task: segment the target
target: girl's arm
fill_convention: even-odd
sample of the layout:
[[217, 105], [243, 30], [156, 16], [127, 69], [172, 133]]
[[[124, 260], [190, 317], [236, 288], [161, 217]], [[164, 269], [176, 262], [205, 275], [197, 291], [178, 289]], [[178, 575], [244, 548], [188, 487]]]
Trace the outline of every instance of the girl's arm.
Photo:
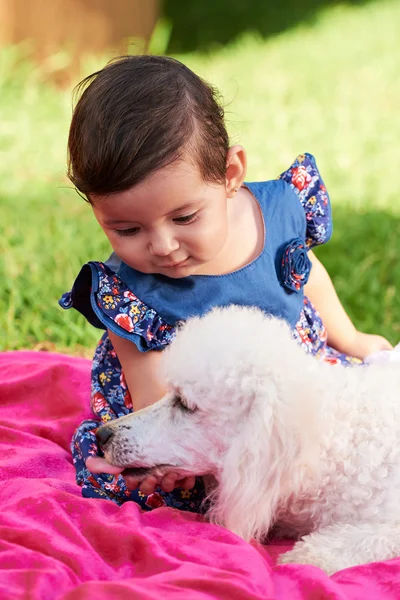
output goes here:
[[329, 275], [325, 268], [315, 255], [310, 250], [309, 257], [312, 263], [312, 267], [309, 280], [305, 287], [305, 293], [319, 313], [327, 332], [329, 345], [339, 351], [348, 355], [363, 359], [368, 355], [378, 351], [392, 349], [391, 344], [381, 336], [363, 333], [357, 330], [342, 306]]
[[[140, 352], [133, 343], [108, 331], [109, 337], [119, 359], [131, 397], [134, 411], [142, 409], [156, 402], [164, 396], [167, 390], [166, 383], [159, 377], [159, 363], [161, 352], [157, 351]], [[190, 490], [195, 484], [195, 477], [189, 477], [179, 480], [175, 473], [170, 472], [162, 479], [161, 486], [165, 492], [170, 492], [176, 487], [182, 487]], [[87, 458], [86, 465], [91, 472], [100, 473], [118, 473], [122, 470], [108, 464], [103, 457]], [[154, 492], [158, 482], [155, 477], [149, 475], [140, 485], [140, 491], [146, 495]], [[126, 485], [130, 489], [135, 489], [139, 483], [131, 476], [125, 476]]]
[[118, 356], [132, 400], [133, 410], [137, 411], [156, 402], [164, 396], [167, 390], [166, 384], [161, 379], [159, 375], [159, 363], [161, 356], [161, 351], [156, 351], [140, 352], [134, 344], [130, 341], [120, 337], [108, 330], [109, 338]]

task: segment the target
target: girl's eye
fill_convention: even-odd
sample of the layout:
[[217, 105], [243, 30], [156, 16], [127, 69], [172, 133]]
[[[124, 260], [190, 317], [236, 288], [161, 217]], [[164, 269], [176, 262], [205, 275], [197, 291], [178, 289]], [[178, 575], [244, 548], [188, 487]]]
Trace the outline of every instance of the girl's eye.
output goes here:
[[139, 232], [139, 228], [137, 227], [133, 227], [135, 228], [131, 228], [122, 230], [115, 230], [115, 233], [119, 236], [123, 237], [124, 236], [132, 236], [138, 233]]
[[188, 215], [174, 218], [173, 221], [177, 223], [184, 224], [192, 223], [193, 222], [197, 219], [197, 213], [193, 213], [193, 214]]

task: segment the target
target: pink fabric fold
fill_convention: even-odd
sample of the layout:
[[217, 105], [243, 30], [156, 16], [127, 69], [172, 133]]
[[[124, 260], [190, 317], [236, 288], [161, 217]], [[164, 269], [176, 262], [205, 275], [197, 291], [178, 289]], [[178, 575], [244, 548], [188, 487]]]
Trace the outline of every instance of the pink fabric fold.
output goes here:
[[120, 507], [110, 501], [83, 498], [77, 485], [68, 445], [74, 429], [84, 418], [89, 418], [90, 362], [83, 359], [48, 353], [12, 352], [0, 355], [0, 600], [85, 600], [126, 599], [157, 600], [161, 597], [196, 600], [214, 599], [231, 600], [348, 600], [371, 599], [394, 600], [400, 598], [400, 559], [345, 570], [330, 578], [316, 567], [295, 565], [275, 566], [276, 557], [289, 546], [278, 542], [265, 547], [247, 543], [224, 529], [204, 522], [196, 515], [165, 508], [143, 514], [135, 503], [127, 503]]

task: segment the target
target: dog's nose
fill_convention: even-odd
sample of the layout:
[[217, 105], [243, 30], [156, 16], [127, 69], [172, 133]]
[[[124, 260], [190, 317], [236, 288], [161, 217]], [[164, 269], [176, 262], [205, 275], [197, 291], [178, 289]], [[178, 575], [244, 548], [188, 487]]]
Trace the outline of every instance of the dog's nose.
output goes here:
[[105, 445], [110, 439], [113, 435], [113, 431], [111, 427], [104, 425], [97, 429], [96, 436], [98, 442], [101, 447], [104, 447]]

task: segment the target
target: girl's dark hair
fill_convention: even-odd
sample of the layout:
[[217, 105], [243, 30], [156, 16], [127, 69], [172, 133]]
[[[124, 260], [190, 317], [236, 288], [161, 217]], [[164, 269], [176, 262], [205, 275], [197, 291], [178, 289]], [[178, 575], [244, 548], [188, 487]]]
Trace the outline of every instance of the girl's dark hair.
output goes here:
[[203, 180], [213, 182], [225, 182], [226, 159], [229, 143], [224, 121], [224, 111], [218, 102], [216, 90], [177, 60], [165, 56], [122, 56], [101, 70], [85, 78], [77, 87], [77, 92], [81, 94], [74, 111], [69, 133], [68, 146], [68, 176], [77, 189], [89, 198], [91, 194], [105, 195], [127, 190], [150, 174], [187, 154], [199, 167]]

